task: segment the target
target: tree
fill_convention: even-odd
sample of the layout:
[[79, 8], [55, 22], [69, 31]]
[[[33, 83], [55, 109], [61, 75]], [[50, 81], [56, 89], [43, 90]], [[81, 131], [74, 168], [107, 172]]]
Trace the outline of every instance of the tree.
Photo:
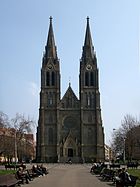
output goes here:
[[[34, 139], [32, 137], [32, 141], [33, 143], [30, 143], [30, 148], [26, 145], [28, 142], [28, 138], [26, 138], [28, 134], [33, 137], [33, 133], [35, 126], [35, 121], [30, 119], [29, 117], [27, 118], [25, 118], [25, 116], [20, 114], [16, 114], [15, 118], [14, 118], [10, 120], [9, 119], [7, 115], [0, 111], [0, 152], [0, 156], [2, 156], [8, 159], [9, 162], [13, 157], [17, 158], [18, 157], [21, 161], [24, 155], [25, 158], [27, 153], [28, 155], [34, 155], [34, 148], [31, 147], [34, 146]], [[28, 147], [27, 148], [27, 149], [24, 148]], [[32, 149], [32, 154], [31, 152]]]
[[1, 111], [0, 112], [0, 143], [1, 141], [0, 146], [0, 155], [3, 155], [5, 158], [5, 156], [9, 150], [10, 150], [11, 146], [9, 146], [11, 142], [11, 139], [10, 141], [8, 137], [7, 139], [8, 135], [9, 121], [9, 120], [7, 115]]
[[16, 117], [11, 120], [13, 129], [14, 129], [15, 141], [14, 149], [15, 151], [15, 155], [16, 159], [18, 156], [19, 160], [22, 160], [23, 159], [23, 155], [25, 155], [25, 149], [24, 149], [26, 142], [26, 138], [25, 134], [32, 133], [35, 126], [35, 122], [28, 117], [28, 119], [26, 119], [24, 115], [18, 114], [16, 114]]
[[12, 123], [12, 127], [18, 132], [23, 133], [27, 132], [25, 133], [30, 133], [32, 132], [34, 127], [35, 127], [35, 122], [28, 117], [26, 120], [25, 116], [17, 113], [15, 119], [14, 117], [11, 121]]
[[127, 158], [127, 159], [131, 159], [133, 150], [134, 148], [134, 144], [135, 134], [133, 133], [133, 129], [140, 124], [140, 123], [137, 119], [132, 116], [127, 114], [124, 118], [121, 123], [121, 127], [118, 129], [114, 131], [112, 141], [112, 148], [115, 155], [120, 155], [124, 157], [124, 159], [126, 154]]
[[1, 111], [0, 112], [0, 128], [9, 127], [9, 120], [7, 115]]

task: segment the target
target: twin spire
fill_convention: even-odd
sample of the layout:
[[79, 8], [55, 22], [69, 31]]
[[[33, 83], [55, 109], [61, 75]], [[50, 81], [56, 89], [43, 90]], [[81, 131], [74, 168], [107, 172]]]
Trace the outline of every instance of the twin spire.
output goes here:
[[[57, 59], [57, 53], [55, 43], [53, 30], [52, 21], [52, 17], [50, 17], [50, 22], [48, 36], [47, 43], [45, 49], [45, 57], [50, 58]], [[83, 51], [82, 58], [93, 57], [94, 57], [94, 48], [92, 43], [92, 39], [90, 30], [89, 21], [89, 17], [87, 17], [87, 25], [86, 29], [85, 40], [83, 48]]]
[[90, 30], [89, 21], [89, 17], [87, 17], [87, 25], [86, 29], [85, 40], [83, 48], [82, 59], [84, 60], [90, 58], [90, 59], [94, 59], [94, 47], [92, 43], [92, 39]]
[[57, 59], [57, 53], [55, 43], [53, 30], [52, 21], [52, 17], [50, 17], [50, 23], [48, 35], [47, 44], [45, 48], [45, 53], [46, 51], [45, 55], [48, 59], [49, 58]]
[[87, 25], [86, 30], [85, 39], [84, 46], [86, 46], [93, 47], [92, 42], [91, 34], [90, 30], [89, 21], [89, 17], [87, 17]]

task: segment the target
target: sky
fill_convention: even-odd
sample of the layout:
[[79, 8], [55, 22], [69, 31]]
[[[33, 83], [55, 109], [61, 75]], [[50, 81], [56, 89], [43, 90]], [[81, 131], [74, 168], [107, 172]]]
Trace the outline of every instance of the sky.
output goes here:
[[58, 57], [60, 59], [61, 79], [61, 97], [63, 96], [68, 87], [69, 81], [71, 82], [71, 86], [78, 98], [79, 96], [79, 75], [80, 59], [82, 55], [82, 47], [84, 43], [87, 15], [90, 19], [90, 27], [94, 48], [96, 52], [99, 71], [99, 82], [101, 102], [102, 118], [105, 135], [105, 141], [108, 145], [111, 141], [112, 132], [114, 128], [119, 128], [125, 115], [129, 114], [140, 119], [140, 0], [70, 0], [72, 1], [60, 0], [0, 0], [0, 111], [4, 112], [10, 119], [15, 117], [16, 113], [22, 114], [35, 120], [37, 125], [39, 110], [39, 99], [42, 58], [47, 39], [49, 24], [49, 17], [53, 16], [53, 27]]

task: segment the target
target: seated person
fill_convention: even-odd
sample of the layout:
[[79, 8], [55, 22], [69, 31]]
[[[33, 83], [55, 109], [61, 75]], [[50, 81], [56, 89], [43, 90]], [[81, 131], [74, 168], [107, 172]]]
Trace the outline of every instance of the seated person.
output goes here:
[[119, 187], [129, 186], [127, 185], [131, 183], [131, 179], [129, 174], [126, 170], [125, 168], [121, 168], [123, 169], [119, 169], [118, 172], [118, 178], [115, 179], [117, 179], [116, 182], [116, 186], [118, 187], [121, 186]]
[[25, 179], [27, 184], [29, 183], [29, 179], [31, 182], [31, 180], [30, 176], [29, 176], [27, 171], [25, 169], [24, 171], [22, 167], [19, 167], [19, 168], [16, 173], [19, 180], [20, 178], [22, 181], [22, 183], [24, 183], [24, 179]]
[[43, 174], [47, 175], [48, 173], [48, 172], [47, 168], [43, 166], [43, 165], [42, 163], [40, 167], [43, 173]]
[[26, 164], [22, 162], [20, 166], [21, 167], [22, 167], [24, 171], [26, 168]]
[[39, 167], [40, 166], [34, 165], [32, 167], [32, 172], [37, 174], [37, 176], [41, 176], [42, 175], [43, 177], [43, 173]]
[[94, 172], [94, 171], [97, 167], [97, 165], [98, 164], [94, 163], [91, 168], [90, 171], [90, 172]]

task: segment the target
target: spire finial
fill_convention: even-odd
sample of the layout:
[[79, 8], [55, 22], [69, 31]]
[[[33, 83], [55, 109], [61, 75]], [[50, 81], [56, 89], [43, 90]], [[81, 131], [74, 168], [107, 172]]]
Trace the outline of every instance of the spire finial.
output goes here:
[[87, 23], [89, 23], [89, 17], [87, 15]]
[[71, 87], [71, 77], [69, 77], [69, 87]]
[[49, 20], [50, 18], [50, 23], [52, 23], [52, 19], [53, 19], [51, 15], [50, 17]]

